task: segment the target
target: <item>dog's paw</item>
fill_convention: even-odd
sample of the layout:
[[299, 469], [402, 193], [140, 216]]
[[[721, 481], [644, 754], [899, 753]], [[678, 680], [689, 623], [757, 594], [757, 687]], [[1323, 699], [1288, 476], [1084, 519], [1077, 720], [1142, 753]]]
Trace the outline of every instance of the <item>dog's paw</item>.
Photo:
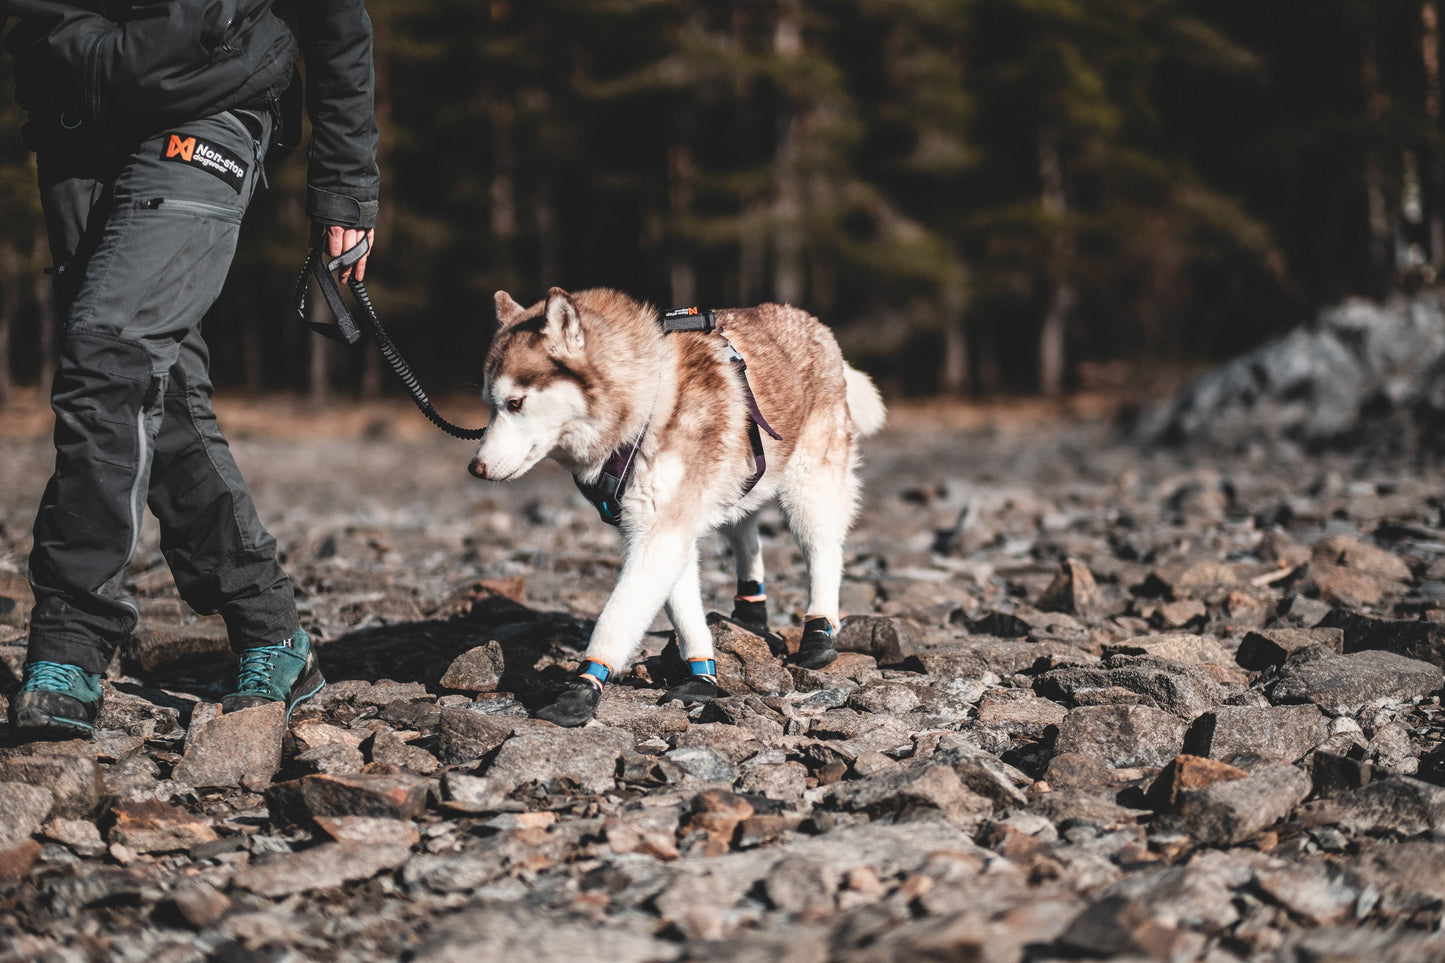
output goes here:
[[833, 662], [839, 654], [834, 644], [834, 630], [832, 624], [826, 617], [808, 618], [804, 624], [804, 631], [798, 651], [792, 660], [794, 664], [806, 669], [820, 669]]
[[659, 704], [665, 704], [670, 701], [677, 700], [689, 705], [714, 701], [724, 695], [713, 678], [705, 676], [695, 676], [667, 689]]
[[593, 718], [600, 703], [602, 693], [599, 687], [580, 677], [573, 677], [558, 685], [554, 691], [548, 693], [547, 700], [533, 711], [534, 717], [565, 727], [580, 727]]
[[658, 671], [657, 680], [669, 686], [686, 681], [691, 678], [691, 671], [687, 663], [681, 656], [676, 634], [666, 643], [657, 659]]
[[758, 600], [736, 599], [730, 618], [735, 623], [741, 627], [760, 635], [766, 635], [768, 619], [766, 600]]

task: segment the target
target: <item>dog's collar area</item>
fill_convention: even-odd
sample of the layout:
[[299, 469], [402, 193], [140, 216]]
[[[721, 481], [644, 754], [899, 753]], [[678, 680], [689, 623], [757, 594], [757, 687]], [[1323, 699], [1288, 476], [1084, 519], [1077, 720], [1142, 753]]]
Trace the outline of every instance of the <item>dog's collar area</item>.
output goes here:
[[574, 481], [580, 491], [597, 509], [602, 520], [609, 525], [618, 526], [621, 520], [621, 500], [632, 475], [635, 457], [650, 424], [650, 418], [636, 438], [613, 452], [605, 463], [597, 480], [587, 484], [574, 474]]
[[[713, 311], [694, 306], [669, 310], [660, 317], [660, 324], [664, 334], [678, 332], [717, 333], [726, 348], [728, 361], [736, 366], [748, 411], [748, 433], [755, 466], [753, 473], [744, 485], [742, 495], [749, 494], [766, 472], [766, 460], [761, 440], [760, 429], [776, 440], [782, 439], [763, 417], [748, 381], [745, 360], [723, 333]], [[650, 420], [636, 437], [612, 453], [605, 463], [597, 480], [588, 484], [574, 474], [574, 482], [580, 491], [597, 510], [602, 521], [613, 526], [619, 526], [622, 518], [621, 502], [632, 476], [636, 454], [650, 424]]]

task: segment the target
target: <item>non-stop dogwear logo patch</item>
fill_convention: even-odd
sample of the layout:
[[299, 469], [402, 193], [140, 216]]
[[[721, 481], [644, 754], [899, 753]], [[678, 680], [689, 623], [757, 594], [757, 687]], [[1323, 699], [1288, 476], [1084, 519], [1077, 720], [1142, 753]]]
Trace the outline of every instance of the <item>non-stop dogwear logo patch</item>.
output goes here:
[[230, 186], [237, 194], [241, 191], [248, 168], [246, 163], [241, 156], [229, 150], [194, 136], [181, 133], [168, 133], [161, 154], [161, 160], [186, 164], [200, 169], [218, 178]]

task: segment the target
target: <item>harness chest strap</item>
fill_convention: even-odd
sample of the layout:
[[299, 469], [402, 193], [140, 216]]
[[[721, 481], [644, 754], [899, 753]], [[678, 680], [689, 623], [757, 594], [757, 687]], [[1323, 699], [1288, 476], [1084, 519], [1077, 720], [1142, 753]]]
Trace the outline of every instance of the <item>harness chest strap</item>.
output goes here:
[[[782, 440], [780, 435], [769, 425], [760, 410], [747, 378], [745, 360], [723, 334], [712, 311], [693, 307], [674, 309], [665, 313], [660, 321], [664, 333], [681, 332], [718, 333], [728, 351], [728, 360], [736, 367], [749, 414], [748, 431], [756, 469], [742, 488], [744, 496], [753, 489], [766, 472], [766, 460], [761, 440], [760, 429], [776, 440]], [[636, 454], [650, 425], [650, 419], [637, 436], [612, 453], [605, 463], [596, 482], [586, 483], [574, 475], [574, 481], [580, 491], [597, 509], [602, 520], [608, 524], [618, 526], [621, 520], [621, 500], [631, 479]]]

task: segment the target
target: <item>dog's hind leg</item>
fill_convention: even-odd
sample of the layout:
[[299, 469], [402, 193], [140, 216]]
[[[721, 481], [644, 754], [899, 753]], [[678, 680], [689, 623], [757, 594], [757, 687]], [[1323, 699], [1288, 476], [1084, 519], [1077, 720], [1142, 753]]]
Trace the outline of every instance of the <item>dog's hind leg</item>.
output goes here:
[[778, 495], [793, 535], [806, 561], [809, 580], [809, 599], [804, 621], [804, 633], [793, 662], [806, 668], [819, 668], [832, 662], [838, 656], [833, 640], [838, 628], [844, 542], [856, 506], [857, 484], [853, 469], [853, 457], [850, 449], [844, 461], [827, 458], [811, 462], [795, 456], [790, 482]]
[[726, 535], [734, 556], [737, 578], [737, 586], [731, 618], [740, 625], [760, 633], [766, 632], [768, 619], [764, 578], [764, 564], [758, 525], [758, 513], [754, 513], [726, 528]]

